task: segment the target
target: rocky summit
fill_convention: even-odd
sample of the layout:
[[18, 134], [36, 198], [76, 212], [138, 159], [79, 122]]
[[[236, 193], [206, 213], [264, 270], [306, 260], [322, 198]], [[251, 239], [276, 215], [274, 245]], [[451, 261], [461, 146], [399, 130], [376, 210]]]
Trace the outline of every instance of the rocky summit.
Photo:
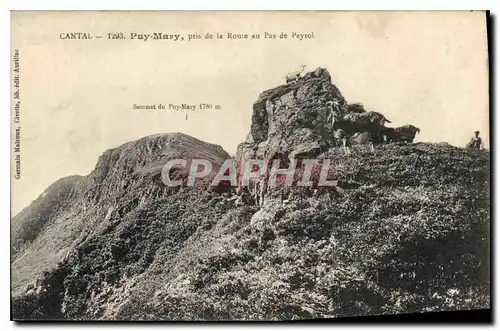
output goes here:
[[329, 108], [328, 102], [336, 102], [338, 116], [344, 115], [348, 110], [348, 104], [336, 86], [332, 84], [330, 74], [326, 69], [320, 68], [308, 73], [296, 82], [279, 86], [262, 93], [253, 105], [252, 123], [247, 139], [238, 146], [237, 157], [254, 158], [263, 160], [285, 155], [291, 158], [300, 157], [313, 157], [334, 144], [333, 128], [328, 124]]
[[[149, 136], [104, 152], [90, 175], [67, 177], [54, 182], [29, 206], [12, 218], [11, 282], [12, 292], [12, 317], [16, 320], [50, 319], [79, 320], [286, 320], [490, 308], [490, 155], [488, 151], [472, 151], [440, 143], [392, 143], [376, 145], [374, 152], [366, 146], [356, 146], [348, 156], [338, 147], [329, 122], [329, 108], [339, 118], [351, 112], [365, 112], [362, 106], [349, 104], [333, 84], [327, 70], [320, 68], [294, 81], [263, 92], [253, 106], [252, 124], [247, 139], [239, 145], [236, 158], [272, 159], [276, 157], [329, 159], [339, 186], [332, 190], [268, 189], [262, 201], [243, 199], [232, 189], [207, 189], [206, 185], [175, 188], [167, 187], [161, 180], [162, 166], [172, 158], [204, 158], [219, 166], [230, 156], [220, 147], [180, 133]], [[174, 176], [183, 179], [187, 174], [180, 169]]]

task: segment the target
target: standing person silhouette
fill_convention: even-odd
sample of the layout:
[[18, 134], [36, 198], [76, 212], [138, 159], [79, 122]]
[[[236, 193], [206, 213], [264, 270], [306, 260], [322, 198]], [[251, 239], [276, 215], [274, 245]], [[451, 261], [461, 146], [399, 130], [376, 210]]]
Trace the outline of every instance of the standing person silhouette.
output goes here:
[[478, 150], [482, 150], [483, 148], [482, 140], [479, 136], [480, 131], [475, 131], [474, 134], [474, 138], [473, 136], [467, 146], [469, 149]]

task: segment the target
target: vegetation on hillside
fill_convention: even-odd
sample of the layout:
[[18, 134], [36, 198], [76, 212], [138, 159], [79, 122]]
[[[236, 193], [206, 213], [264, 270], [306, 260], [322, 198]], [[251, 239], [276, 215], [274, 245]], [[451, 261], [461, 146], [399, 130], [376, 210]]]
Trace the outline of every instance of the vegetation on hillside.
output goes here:
[[[227, 194], [192, 187], [142, 200], [148, 193], [147, 184], [125, 192], [121, 200], [104, 199], [98, 207], [104, 210], [114, 202], [113, 210], [122, 210], [101, 220], [90, 235], [71, 251], [67, 259], [50, 269], [25, 294], [13, 297], [13, 318], [18, 319], [34, 319], [218, 320], [223, 319], [262, 320], [279, 320], [485, 308], [489, 307], [490, 170], [489, 153], [484, 151], [469, 151], [444, 144], [420, 144], [406, 145], [391, 144], [377, 147], [375, 154], [366, 147], [358, 147], [347, 157], [334, 148], [320, 156], [332, 160], [333, 171], [340, 182], [338, 189], [314, 191], [288, 190], [285, 202], [277, 192], [270, 192], [261, 209], [255, 204], [236, 206]], [[144, 202], [130, 205], [130, 200]], [[40, 235], [47, 235], [50, 225]]]

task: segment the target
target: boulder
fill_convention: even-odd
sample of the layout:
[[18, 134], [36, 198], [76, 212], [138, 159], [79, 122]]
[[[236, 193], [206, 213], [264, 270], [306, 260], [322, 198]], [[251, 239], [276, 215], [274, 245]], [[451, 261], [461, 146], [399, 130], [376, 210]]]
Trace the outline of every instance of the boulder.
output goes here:
[[263, 92], [253, 104], [253, 110], [251, 128], [246, 140], [238, 146], [236, 158], [240, 164], [249, 159], [256, 159], [268, 161], [277, 158], [313, 158], [334, 144], [333, 128], [328, 124], [328, 115], [330, 111], [329, 101], [335, 102], [338, 106], [335, 110], [337, 116], [341, 117], [346, 113], [348, 105], [338, 88], [331, 81], [331, 77], [328, 71], [322, 67], [306, 74], [296, 82], [279, 86]]

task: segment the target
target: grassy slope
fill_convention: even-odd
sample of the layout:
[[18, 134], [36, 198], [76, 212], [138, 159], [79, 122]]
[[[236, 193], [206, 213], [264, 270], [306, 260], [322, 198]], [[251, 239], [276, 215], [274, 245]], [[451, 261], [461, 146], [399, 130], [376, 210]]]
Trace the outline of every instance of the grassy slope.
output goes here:
[[467, 151], [446, 145], [416, 144], [379, 146], [375, 155], [362, 147], [348, 157], [333, 151], [323, 156], [333, 159], [335, 172], [343, 189], [322, 193], [314, 198], [292, 192], [289, 205], [282, 205], [281, 201], [269, 199], [260, 212], [256, 206], [234, 207], [221, 196], [215, 193], [186, 190], [176, 195], [164, 195], [129, 210], [123, 215], [102, 223], [70, 259], [46, 275], [39, 292], [14, 299], [14, 315], [20, 318], [51, 318], [190, 319], [286, 319], [489, 307], [489, 153]]

